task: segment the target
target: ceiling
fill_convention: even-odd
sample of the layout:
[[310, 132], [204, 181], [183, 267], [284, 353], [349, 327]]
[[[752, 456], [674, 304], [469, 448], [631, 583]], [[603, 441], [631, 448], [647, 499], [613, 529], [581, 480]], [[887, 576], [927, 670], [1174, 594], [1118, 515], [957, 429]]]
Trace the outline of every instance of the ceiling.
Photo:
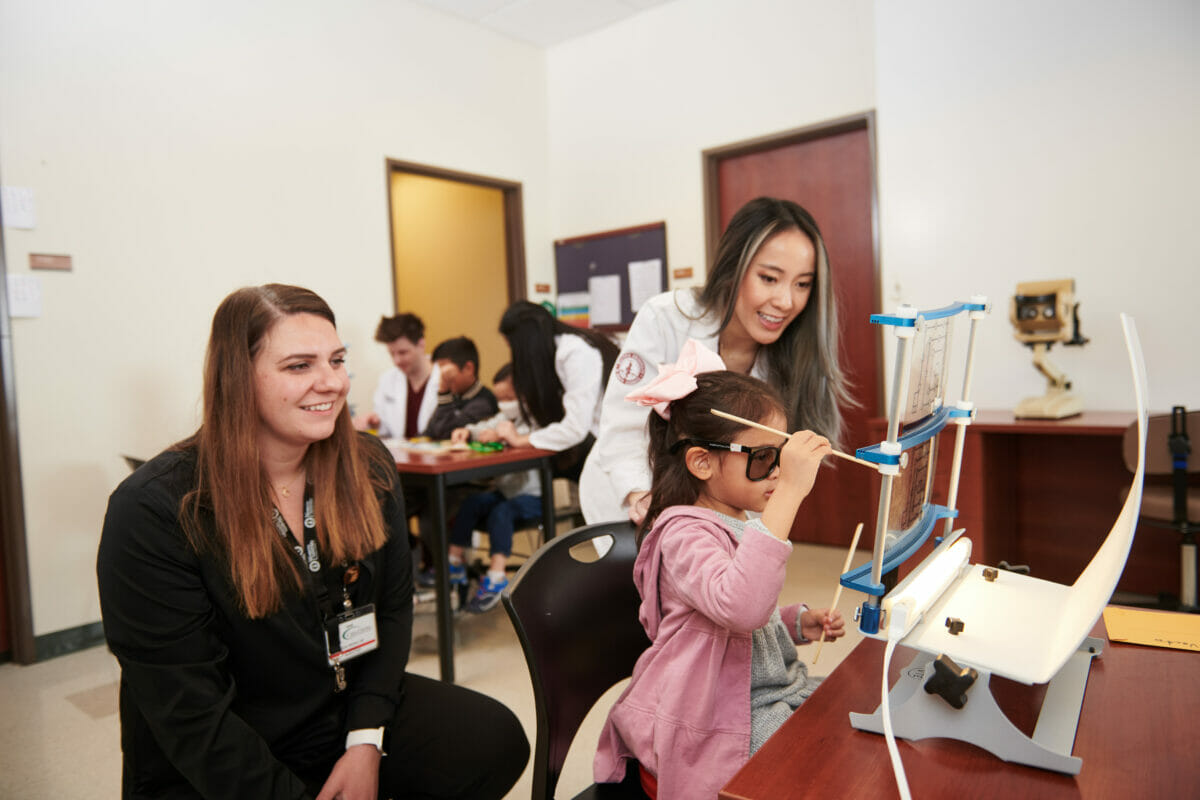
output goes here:
[[544, 47], [548, 47], [597, 30], [672, 0], [416, 0], [425, 5], [480, 25], [513, 38]]

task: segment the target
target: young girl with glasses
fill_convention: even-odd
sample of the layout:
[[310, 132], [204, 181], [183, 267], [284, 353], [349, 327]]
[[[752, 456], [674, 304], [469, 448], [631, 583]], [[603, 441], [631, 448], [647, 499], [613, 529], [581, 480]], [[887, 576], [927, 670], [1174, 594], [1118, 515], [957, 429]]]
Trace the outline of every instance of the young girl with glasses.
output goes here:
[[691, 341], [685, 347], [678, 365], [662, 368], [657, 379], [630, 400], [656, 408], [649, 417], [651, 500], [642, 526], [634, 575], [642, 600], [639, 616], [652, 643], [636, 664], [630, 684], [613, 707], [602, 732], [594, 767], [597, 782], [617, 782], [626, 775], [627, 760], [636, 760], [647, 794], [665, 799], [713, 797], [758, 748], [814, 690], [818, 682], [797, 657], [795, 645], [844, 635], [844, 621], [836, 609], [811, 610], [801, 604], [777, 607], [792, 546], [787, 539], [793, 519], [813, 485], [822, 458], [831, 452], [828, 439], [805, 430], [786, 438], [711, 414], [714, 408], [782, 431], [787, 417], [779, 393], [759, 379], [724, 369], [720, 358]]

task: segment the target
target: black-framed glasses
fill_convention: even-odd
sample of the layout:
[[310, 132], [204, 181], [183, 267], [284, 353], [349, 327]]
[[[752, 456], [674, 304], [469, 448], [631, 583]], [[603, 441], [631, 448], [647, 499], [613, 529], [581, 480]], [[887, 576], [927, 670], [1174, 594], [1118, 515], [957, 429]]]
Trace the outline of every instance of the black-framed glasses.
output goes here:
[[781, 447], [774, 445], [751, 447], [734, 443], [722, 443], [689, 438], [679, 440], [672, 445], [670, 452], [675, 454], [685, 447], [693, 446], [739, 453], [747, 454], [746, 475], [747, 479], [751, 481], [760, 481], [766, 479], [779, 464]]

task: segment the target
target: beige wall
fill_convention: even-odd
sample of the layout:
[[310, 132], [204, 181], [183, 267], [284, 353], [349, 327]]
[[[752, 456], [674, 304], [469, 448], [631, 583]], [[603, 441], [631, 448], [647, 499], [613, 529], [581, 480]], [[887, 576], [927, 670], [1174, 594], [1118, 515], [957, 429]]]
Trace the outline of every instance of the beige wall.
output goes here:
[[[4, 230], [9, 270], [28, 273], [28, 253], [70, 253], [76, 266], [70, 274], [41, 273], [44, 312], [40, 319], [14, 319], [12, 327], [35, 635], [40, 635], [99, 620], [94, 575], [95, 552], [108, 493], [128, 473], [119, 453], [153, 454], [197, 425], [200, 370], [211, 315], [219, 300], [237, 286], [279, 281], [308, 285], [330, 301], [349, 347], [353, 403], [367, 407], [379, 375], [389, 364], [385, 350], [372, 341], [375, 324], [393, 305], [385, 159], [390, 158], [516, 181], [523, 185], [528, 240], [549, 241], [543, 210], [547, 189], [544, 53], [405, 0], [278, 0], [147, 3], [140, 0], [6, 0], [0, 4], [0, 176], [6, 185], [33, 187], [38, 205], [36, 230]], [[531, 277], [551, 274], [549, 250], [528, 257]]]
[[431, 354], [439, 342], [452, 337], [467, 336], [473, 340], [480, 354], [480, 379], [489, 386], [495, 370], [510, 359], [507, 343], [498, 332], [499, 319], [508, 304], [503, 196], [501, 190], [425, 176], [392, 173], [392, 207], [396, 280], [396, 309], [418, 314], [426, 325], [426, 347]]
[[1192, 305], [1200, 294], [1200, 266], [1194, 241], [1195, 186], [1200, 185], [1200, 5], [1191, 0], [1019, 0], [1002, 4], [936, 0], [820, 3], [789, 0], [689, 0], [667, 4], [548, 52], [552, 232], [558, 237], [666, 219], [671, 267], [694, 266], [697, 283], [705, 274], [701, 152], [707, 148], [806, 126], [873, 108], [877, 110], [883, 298], [888, 310], [903, 300], [927, 308], [985, 293], [997, 306], [980, 337], [974, 397], [981, 406], [1010, 409], [1021, 397], [1044, 391], [1028, 350], [1013, 340], [1006, 307], [1018, 281], [1075, 277], [1086, 347], [1053, 349], [1050, 357], [1071, 377], [1089, 409], [1124, 409], [1133, 403], [1117, 313], [1135, 314], [1145, 346], [1152, 404], [1161, 410], [1177, 402], [1200, 406], [1200, 377], [1187, 366], [1185, 346], [1194, 338]]
[[[1074, 275], [1091, 344], [1061, 359], [1092, 407], [1128, 406], [1112, 320], [1118, 307], [1133, 310], [1142, 325], [1155, 404], [1200, 403], [1200, 381], [1181, 355], [1197, 287], [1190, 190], [1198, 181], [1200, 38], [1196, 4], [1186, 0], [1016, 1], [1005, 5], [930, 1], [678, 0], [549, 51], [522, 45], [402, 0], [170, 3], [7, 0], [0, 4], [0, 174], [5, 184], [33, 187], [38, 199], [38, 229], [5, 231], [9, 269], [23, 273], [30, 252], [72, 253], [75, 272], [43, 275], [44, 316], [12, 323], [36, 632], [43, 634], [97, 620], [92, 562], [107, 493], [125, 473], [119, 452], [151, 453], [194, 428], [205, 330], [216, 302], [234, 286], [277, 279], [309, 284], [333, 303], [352, 354], [352, 400], [365, 405], [388, 358], [370, 335], [391, 301], [385, 157], [522, 182], [529, 283], [552, 281], [554, 238], [666, 219], [670, 263], [704, 268], [700, 150], [878, 108], [884, 299], [933, 304], [982, 290], [1002, 304], [1018, 280]], [[1025, 351], [1012, 342], [1001, 310], [988, 323], [975, 398], [983, 405], [1002, 406], [1039, 387]]]

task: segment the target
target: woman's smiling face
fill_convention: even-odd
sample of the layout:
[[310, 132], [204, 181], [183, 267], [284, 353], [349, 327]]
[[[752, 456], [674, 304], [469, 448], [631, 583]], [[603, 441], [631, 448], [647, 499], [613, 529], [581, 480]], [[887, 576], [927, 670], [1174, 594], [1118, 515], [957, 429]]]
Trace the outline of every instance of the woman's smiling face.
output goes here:
[[774, 343], [807, 306], [814, 285], [816, 266], [816, 253], [812, 240], [799, 229], [789, 228], [773, 235], [761, 245], [748, 266], [739, 286], [733, 315], [723, 334], [739, 338], [748, 338], [760, 346]]
[[258, 436], [261, 449], [303, 446], [331, 437], [348, 394], [349, 380], [345, 365], [345, 348], [332, 324], [322, 317], [312, 314], [300, 313], [286, 316], [275, 323], [264, 337], [254, 360], [256, 399], [260, 423]]

